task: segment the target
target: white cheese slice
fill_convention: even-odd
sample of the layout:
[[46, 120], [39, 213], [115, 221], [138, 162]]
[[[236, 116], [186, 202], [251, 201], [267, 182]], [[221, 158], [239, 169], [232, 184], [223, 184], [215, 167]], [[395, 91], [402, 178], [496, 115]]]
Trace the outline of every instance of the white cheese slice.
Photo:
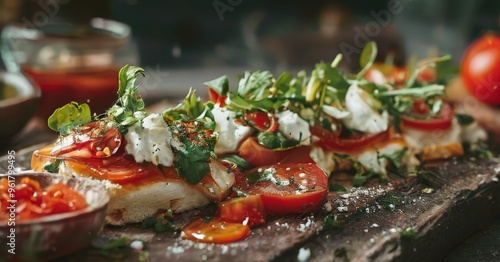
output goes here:
[[381, 114], [374, 109], [361, 97], [361, 92], [367, 92], [363, 90], [355, 83], [349, 87], [347, 92], [345, 101], [346, 105], [346, 109], [350, 112], [349, 116], [343, 119], [344, 124], [349, 128], [361, 131], [370, 134], [374, 134], [382, 132], [387, 130], [389, 123], [389, 117], [387, 111], [383, 111]]
[[216, 124], [216, 131], [218, 135], [218, 140], [215, 146], [215, 154], [221, 154], [228, 153], [236, 151], [241, 141], [252, 133], [252, 127], [236, 124], [234, 121], [235, 113], [225, 108], [221, 108], [217, 106], [211, 111], [214, 116]]

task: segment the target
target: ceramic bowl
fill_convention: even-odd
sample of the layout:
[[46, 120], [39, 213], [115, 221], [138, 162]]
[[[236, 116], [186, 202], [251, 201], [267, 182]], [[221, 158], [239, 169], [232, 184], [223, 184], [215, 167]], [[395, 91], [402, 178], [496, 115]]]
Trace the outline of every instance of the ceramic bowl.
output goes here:
[[[89, 246], [91, 242], [98, 234], [105, 224], [105, 218], [106, 210], [109, 200], [109, 196], [104, 186], [97, 181], [89, 178], [70, 178], [65, 176], [46, 173], [26, 172], [11, 175], [11, 181], [15, 181], [16, 184], [20, 182], [22, 177], [28, 177], [39, 182], [43, 188], [55, 183], [62, 182], [74, 189], [84, 196], [87, 201], [88, 206], [84, 209], [76, 211], [58, 214], [48, 215], [43, 217], [25, 221], [15, 221], [15, 227], [10, 223], [4, 221], [0, 223], [0, 239], [2, 239], [0, 247], [0, 254], [9, 261], [47, 261], [62, 256], [76, 252]], [[0, 175], [0, 178], [8, 176], [6, 175]]]
[[0, 72], [0, 144], [8, 144], [23, 128], [34, 115], [37, 109], [41, 93], [38, 87], [31, 81], [21, 73]]

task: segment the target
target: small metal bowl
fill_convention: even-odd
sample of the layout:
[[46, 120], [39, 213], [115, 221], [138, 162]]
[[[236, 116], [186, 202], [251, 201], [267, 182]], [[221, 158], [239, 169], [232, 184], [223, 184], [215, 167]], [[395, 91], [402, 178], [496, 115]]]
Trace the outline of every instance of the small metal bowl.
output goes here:
[[12, 94], [8, 96], [0, 95], [0, 122], [4, 124], [0, 129], [0, 144], [6, 144], [10, 143], [12, 138], [19, 133], [36, 112], [41, 94], [40, 90], [37, 85], [36, 85], [21, 73], [0, 72], [0, 92], [4, 91], [3, 88], [9, 88]]
[[[104, 226], [106, 210], [109, 200], [109, 196], [105, 187], [97, 181], [89, 178], [72, 178], [55, 174], [31, 172], [24, 172], [11, 175], [11, 181], [13, 177], [16, 184], [20, 182], [22, 177], [28, 177], [39, 182], [43, 188], [55, 183], [62, 182], [79, 192], [86, 198], [88, 205], [85, 209], [76, 211], [52, 215], [26, 221], [15, 222], [15, 227], [8, 223], [2, 222], [0, 225], [0, 239], [2, 239], [0, 247], [0, 254], [8, 261], [46, 261], [78, 251], [87, 247]], [[8, 176], [6, 175], [0, 175], [0, 178]]]

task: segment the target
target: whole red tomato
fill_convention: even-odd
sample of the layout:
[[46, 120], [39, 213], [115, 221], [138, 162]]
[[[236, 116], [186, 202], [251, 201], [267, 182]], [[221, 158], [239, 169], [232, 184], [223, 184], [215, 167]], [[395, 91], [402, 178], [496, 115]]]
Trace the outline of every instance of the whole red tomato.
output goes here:
[[484, 35], [469, 46], [464, 55], [461, 66], [461, 75], [471, 94], [475, 96], [478, 99], [489, 104], [500, 104], [500, 37], [493, 35]]

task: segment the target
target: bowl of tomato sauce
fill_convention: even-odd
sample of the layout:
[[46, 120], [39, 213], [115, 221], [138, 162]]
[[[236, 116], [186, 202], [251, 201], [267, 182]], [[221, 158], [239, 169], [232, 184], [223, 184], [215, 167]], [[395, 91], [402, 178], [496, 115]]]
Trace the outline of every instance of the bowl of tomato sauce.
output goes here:
[[0, 246], [0, 252], [7, 261], [45, 261], [73, 253], [79, 250], [86, 248], [102, 229], [105, 223], [105, 213], [109, 200], [109, 196], [105, 187], [97, 181], [86, 178], [75, 178], [49, 173], [24, 172], [12, 174], [0, 174], [0, 238], [3, 242]]

